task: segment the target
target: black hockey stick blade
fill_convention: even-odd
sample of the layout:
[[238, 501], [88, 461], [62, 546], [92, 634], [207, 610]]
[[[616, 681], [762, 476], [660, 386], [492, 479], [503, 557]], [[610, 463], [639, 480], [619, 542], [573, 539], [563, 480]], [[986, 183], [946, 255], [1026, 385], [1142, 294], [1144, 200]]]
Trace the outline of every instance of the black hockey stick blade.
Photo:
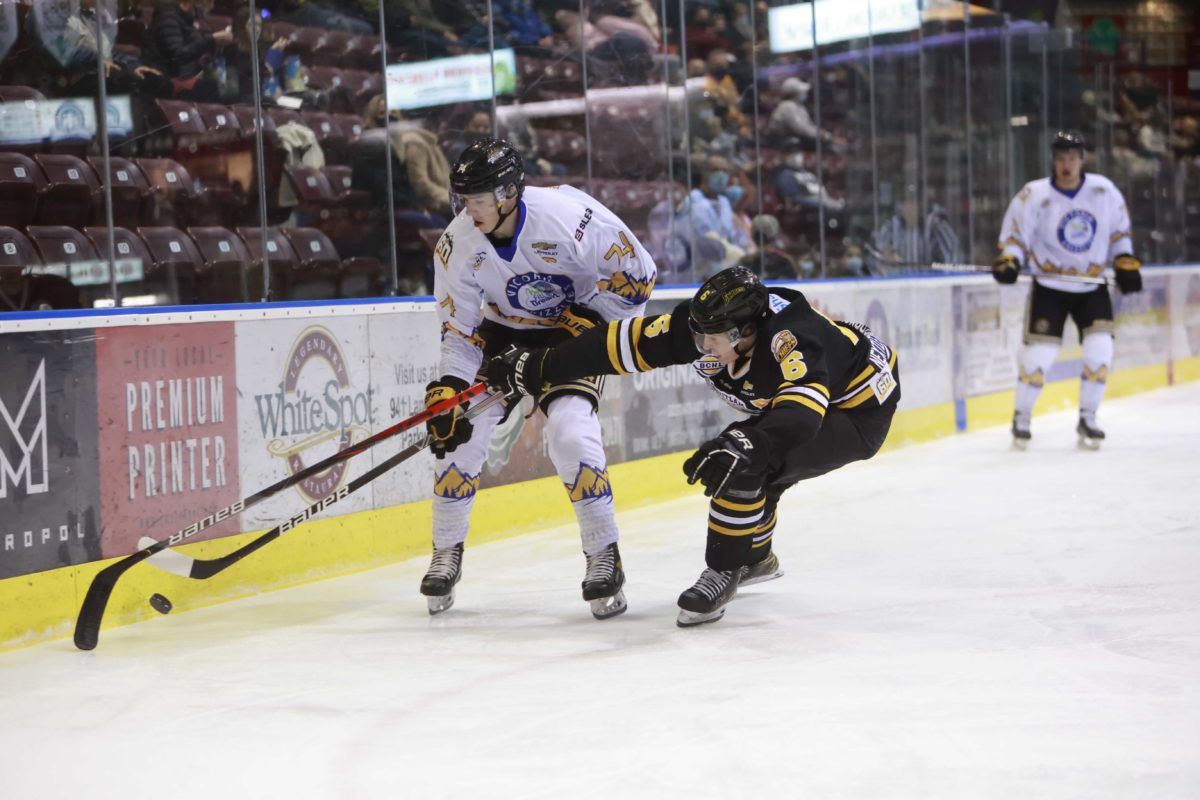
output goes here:
[[305, 468], [178, 531], [169, 538], [150, 544], [102, 569], [92, 580], [80, 609], [74, 636], [75, 645], [82, 650], [92, 650], [98, 641], [99, 631], [108, 601], [120, 577], [133, 566], [165, 549], [182, 543], [191, 537], [287, 489], [305, 479], [359, 454], [379, 443], [451, 409], [484, 392], [487, 385], [481, 382], [390, 427]]
[[[294, 516], [234, 551], [220, 558], [208, 560], [194, 560], [188, 577], [206, 579], [221, 572], [321, 511], [329, 507], [427, 447], [431, 440], [428, 435], [380, 463], [331, 495], [318, 501]], [[96, 648], [105, 608], [118, 580], [128, 569], [173, 544], [173, 537], [153, 544], [101, 570], [90, 585], [79, 614], [74, 637], [75, 645], [82, 651]], [[505, 398], [500, 394], [493, 394], [467, 411], [466, 417], [472, 417]]]

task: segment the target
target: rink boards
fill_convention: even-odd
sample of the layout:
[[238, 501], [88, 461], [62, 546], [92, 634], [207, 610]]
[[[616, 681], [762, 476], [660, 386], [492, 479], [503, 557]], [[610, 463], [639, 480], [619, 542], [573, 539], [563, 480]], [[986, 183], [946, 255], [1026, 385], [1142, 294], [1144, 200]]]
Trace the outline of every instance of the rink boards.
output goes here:
[[[83, 591], [101, 566], [134, 551], [141, 536], [158, 539], [417, 411], [425, 384], [436, 376], [438, 329], [433, 302], [401, 301], [212, 307], [118, 313], [14, 314], [0, 320], [0, 532], [0, 650], [69, 634]], [[940, 278], [799, 284], [815, 305], [831, 317], [865, 322], [899, 352], [903, 399], [888, 447], [1007, 422], [1028, 286], [998, 287], [986, 277]], [[179, 610], [375, 566], [428, 552], [432, 458], [422, 453], [225, 573], [207, 581], [191, 581], [142, 565], [123, 578], [109, 606], [109, 625], [151, 616], [148, 595], [161, 591]], [[652, 502], [690, 491], [677, 467], [690, 448], [735, 417], [687, 366], [609, 380], [601, 413], [613, 489], [619, 508]], [[1146, 269], [1146, 291], [1126, 298], [1116, 294], [1117, 345], [1110, 397], [1200, 378], [1200, 267]], [[515, 535], [569, 520], [570, 508], [546, 454], [539, 418], [514, 413], [494, 437], [473, 516], [471, 542]], [[216, 556], [325, 496], [415, 439], [417, 432], [383, 444], [207, 531], [191, 553]], [[1080, 351], [1071, 329], [1037, 410], [1066, 407], [1076, 402]], [[692, 293], [689, 288], [656, 291], [651, 310], [664, 312]]]

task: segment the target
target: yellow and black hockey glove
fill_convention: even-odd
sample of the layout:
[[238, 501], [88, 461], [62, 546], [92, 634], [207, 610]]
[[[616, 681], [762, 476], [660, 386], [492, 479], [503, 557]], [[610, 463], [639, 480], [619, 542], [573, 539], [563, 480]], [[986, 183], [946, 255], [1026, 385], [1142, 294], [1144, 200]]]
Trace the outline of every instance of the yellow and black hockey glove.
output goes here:
[[769, 440], [766, 434], [751, 425], [735, 425], [728, 428], [718, 436], [702, 444], [682, 465], [689, 484], [701, 483], [705, 488], [704, 494], [708, 497], [718, 497], [734, 483], [752, 482], [765, 476], [769, 463]]
[[601, 327], [607, 324], [603, 317], [597, 312], [585, 306], [577, 304], [571, 304], [567, 309], [559, 314], [554, 320], [554, 326], [565, 330], [573, 336], [578, 336], [596, 327]]
[[[427, 420], [427, 428], [433, 440], [429, 448], [437, 458], [442, 458], [470, 439], [473, 429], [471, 422], [463, 417], [467, 403], [463, 403], [444, 413]], [[437, 403], [451, 398], [470, 386], [465, 380], [451, 376], [445, 376], [428, 384], [426, 388], [425, 407], [428, 408]]]
[[1118, 255], [1114, 260], [1115, 276], [1118, 289], [1123, 294], [1136, 293], [1141, 291], [1143, 287], [1142, 277], [1140, 272], [1141, 262], [1134, 255]]
[[1011, 255], [1002, 253], [994, 262], [992, 266], [992, 274], [995, 280], [1001, 284], [1015, 284], [1020, 273], [1020, 264], [1018, 260]]
[[546, 358], [550, 352], [548, 348], [526, 348], [510, 344], [506, 349], [488, 361], [484, 366], [484, 379], [491, 389], [502, 393], [512, 398], [519, 398], [523, 395], [532, 395], [536, 397], [544, 391], [546, 382], [543, 375]]

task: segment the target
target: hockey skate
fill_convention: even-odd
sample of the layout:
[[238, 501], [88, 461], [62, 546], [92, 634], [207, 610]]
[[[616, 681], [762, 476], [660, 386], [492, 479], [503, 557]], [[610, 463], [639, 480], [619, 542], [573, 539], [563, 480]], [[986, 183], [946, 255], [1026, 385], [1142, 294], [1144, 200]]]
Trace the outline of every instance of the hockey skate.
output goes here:
[[429, 615], [435, 615], [445, 611], [454, 605], [454, 588], [461, 577], [461, 565], [464, 545], [460, 543], [448, 548], [435, 548], [430, 566], [421, 583], [420, 592], [427, 597]]
[[719, 620], [725, 612], [725, 607], [735, 596], [743, 568], [730, 571], [718, 571], [706, 567], [695, 584], [680, 595], [678, 602], [680, 610], [677, 620], [678, 627], [688, 627]]
[[777, 556], [772, 552], [765, 558], [744, 568], [738, 586], [747, 586], [776, 579], [784, 575]]
[[1089, 421], [1088, 417], [1080, 416], [1076, 431], [1078, 435], [1078, 445], [1081, 449], [1094, 450], [1098, 450], [1105, 437], [1105, 432], [1101, 430], [1096, 426], [1094, 416]]
[[617, 544], [613, 543], [597, 553], [586, 556], [586, 571], [582, 586], [583, 599], [589, 602], [593, 616], [597, 619], [605, 619], [619, 615], [627, 609], [627, 602], [622, 588], [625, 580]]
[[1030, 422], [1030, 416], [1019, 412], [1014, 412], [1011, 430], [1013, 439], [1013, 448], [1020, 450], [1025, 450], [1029, 445], [1031, 439]]

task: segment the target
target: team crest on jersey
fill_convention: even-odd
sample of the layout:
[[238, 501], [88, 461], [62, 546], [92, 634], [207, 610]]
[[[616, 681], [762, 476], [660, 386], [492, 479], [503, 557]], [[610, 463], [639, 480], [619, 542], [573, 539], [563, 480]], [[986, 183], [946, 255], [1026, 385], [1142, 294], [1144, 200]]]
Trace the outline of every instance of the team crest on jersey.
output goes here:
[[724, 366], [715, 356], [704, 356], [692, 362], [694, 369], [702, 376], [706, 378], [710, 378], [720, 373]]
[[1080, 209], [1075, 209], [1066, 214], [1059, 223], [1057, 233], [1059, 242], [1064, 248], [1073, 253], [1085, 252], [1090, 249], [1095, 238], [1097, 227], [1097, 222], [1094, 216], [1086, 210]]
[[593, 500], [612, 496], [611, 486], [607, 471], [581, 462], [575, 480], [572, 484], [565, 484], [572, 502], [578, 502], [584, 500]]
[[781, 362], [790, 353], [797, 347], [797, 341], [795, 337], [790, 331], [785, 329], [776, 334], [772, 339], [771, 344], [771, 349], [773, 354], [777, 361]]
[[485, 251], [479, 251], [474, 254], [471, 263], [471, 269], [477, 271], [486, 259], [487, 255]]
[[524, 273], [510, 278], [506, 285], [506, 295], [509, 302], [514, 308], [519, 308], [537, 317], [548, 318], [556, 316], [575, 300], [575, 292], [571, 279], [564, 275], [548, 275], [540, 273]]
[[544, 261], [548, 263], [557, 263], [558, 249], [559, 245], [556, 243], [541, 241], [532, 243], [532, 248], [537, 255]]

